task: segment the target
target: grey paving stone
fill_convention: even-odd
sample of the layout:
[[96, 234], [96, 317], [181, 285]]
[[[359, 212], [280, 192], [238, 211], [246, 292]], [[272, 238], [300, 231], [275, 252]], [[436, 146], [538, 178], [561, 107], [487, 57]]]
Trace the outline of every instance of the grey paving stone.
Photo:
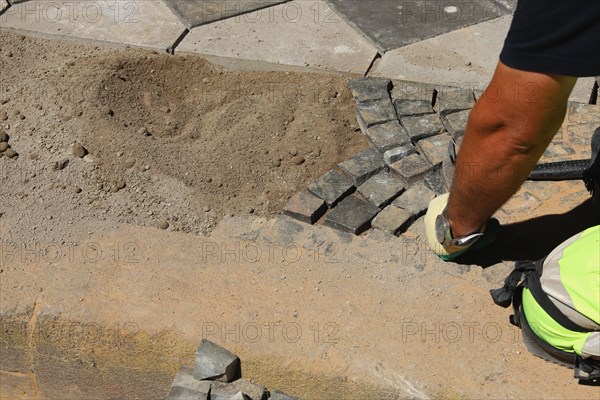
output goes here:
[[475, 102], [475, 98], [472, 89], [468, 88], [461, 88], [445, 87], [441, 86], [436, 88], [437, 93], [435, 106], [436, 110], [442, 117], [448, 114], [464, 110], [471, 109]]
[[416, 219], [422, 215], [427, 209], [431, 201], [436, 197], [436, 193], [426, 186], [424, 182], [420, 182], [406, 191], [392, 203], [395, 206], [409, 211]]
[[208, 399], [211, 386], [211, 382], [197, 380], [193, 375], [193, 369], [185, 366], [180, 369], [175, 377], [170, 390], [167, 396], [166, 400], [197, 400], [201, 399], [204, 400]]
[[270, 395], [269, 400], [298, 400], [297, 398], [289, 396], [279, 391], [274, 391], [271, 393], [271, 397]]
[[424, 139], [418, 142], [417, 146], [417, 151], [423, 156], [436, 168], [448, 157], [449, 144], [452, 140], [451, 135], [446, 134], [439, 135]]
[[434, 103], [435, 85], [426, 83], [418, 82], [405, 81], [393, 80], [393, 88], [390, 94], [393, 102], [407, 100], [422, 101], [426, 101], [430, 104]]
[[262, 0], [260, 1], [246, 0], [164, 0], [169, 6], [182, 20], [186, 25], [190, 28], [231, 17], [252, 12], [269, 6], [287, 1], [288, 0]]
[[316, 181], [308, 186], [308, 190], [324, 200], [329, 207], [332, 207], [355, 190], [355, 188], [351, 180], [341, 173], [335, 170], [331, 170], [327, 172]]
[[386, 100], [390, 99], [390, 92], [392, 88], [392, 84], [391, 80], [383, 78], [358, 78], [354, 79], [350, 79], [348, 83], [353, 96], [357, 102], [364, 102], [376, 100]]
[[327, 207], [325, 201], [309, 191], [302, 191], [293, 195], [288, 201], [284, 209], [284, 214], [288, 215], [296, 219], [306, 223], [313, 224], [317, 222], [325, 213], [327, 211]]
[[393, 205], [390, 205], [383, 209], [374, 219], [372, 223], [373, 227], [394, 235], [396, 235], [406, 230], [414, 220], [413, 215], [407, 210], [399, 208]]
[[383, 153], [390, 149], [409, 144], [411, 144], [411, 140], [407, 132], [400, 124], [397, 120], [394, 120], [367, 128], [366, 136], [369, 141], [379, 152]]
[[387, 172], [382, 172], [372, 177], [363, 184], [357, 189], [360, 194], [363, 195], [366, 200], [380, 208], [386, 205], [401, 193], [404, 189], [404, 185], [401, 179]]
[[195, 358], [194, 377], [199, 380], [209, 379], [212, 380], [219, 380], [225, 382], [230, 382], [241, 377], [240, 360], [237, 356], [220, 346], [210, 341], [203, 339], [198, 349], [195, 354]]
[[407, 188], [420, 181], [433, 169], [432, 165], [419, 154], [413, 154], [394, 163], [390, 166], [391, 171], [395, 172], [401, 179]]
[[408, 116], [427, 114], [431, 114], [435, 112], [434, 111], [430, 101], [424, 100], [395, 100], [393, 104], [396, 110], [397, 115], [399, 119]]
[[389, 165], [394, 163], [398, 161], [403, 158], [416, 153], [416, 148], [411, 143], [398, 147], [389, 150], [384, 153], [384, 161]]
[[225, 384], [225, 383], [216, 382], [212, 384], [210, 396], [211, 396], [211, 400], [218, 396], [228, 400], [233, 396], [240, 392], [244, 394], [249, 398], [253, 400], [266, 400], [268, 397], [268, 391], [264, 386], [251, 382], [246, 379], [239, 379], [233, 382]]
[[400, 121], [407, 131], [413, 143], [415, 143], [422, 139], [436, 135], [444, 132], [444, 128], [439, 118], [438, 114], [429, 114], [425, 115], [404, 117]]
[[[392, 0], [379, 1], [351, 0], [331, 0], [330, 2], [346, 19], [350, 21], [384, 51], [401, 47], [487, 20], [499, 17], [503, 14], [503, 10], [493, 0], [480, 0], [472, 2], [443, 2], [423, 0], [410, 1]], [[447, 6], [454, 6], [454, 9], [448, 9]]]
[[366, 201], [360, 199], [353, 195], [351, 195], [342, 200], [328, 215], [324, 222], [324, 224], [340, 230], [347, 231], [358, 235], [369, 228], [371, 220], [377, 215], [380, 210], [378, 207]]
[[376, 149], [368, 149], [359, 153], [358, 153], [351, 158], [343, 162], [338, 164], [341, 170], [345, 172], [352, 180], [355, 186], [359, 186], [372, 176], [387, 168], [387, 166], [381, 154]]
[[443, 124], [446, 129], [452, 136], [454, 138], [464, 135], [467, 125], [468, 119], [470, 115], [471, 109], [461, 111], [452, 113], [446, 115], [441, 118]]
[[424, 182], [427, 186], [429, 188], [437, 195], [441, 195], [447, 192], [445, 185], [445, 181], [441, 169], [440, 170], [436, 170], [428, 173], [424, 178]]
[[370, 127], [377, 124], [389, 121], [397, 120], [396, 112], [390, 99], [383, 99], [381, 100], [373, 100], [373, 101], [357, 103], [356, 106], [357, 113], [359, 117], [359, 123], [363, 123], [366, 128]]

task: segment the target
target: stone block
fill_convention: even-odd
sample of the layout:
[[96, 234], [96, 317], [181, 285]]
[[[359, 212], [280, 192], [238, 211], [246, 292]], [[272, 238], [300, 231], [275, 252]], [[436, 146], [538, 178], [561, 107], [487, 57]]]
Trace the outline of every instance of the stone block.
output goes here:
[[475, 98], [472, 89], [466, 89], [450, 87], [437, 87], [436, 90], [437, 94], [435, 107], [438, 113], [443, 116], [460, 111], [471, 109], [475, 102]]
[[369, 202], [380, 208], [388, 204], [404, 190], [404, 185], [401, 179], [387, 172], [382, 172], [372, 177], [363, 184], [358, 187], [358, 192]]
[[334, 170], [331, 170], [327, 172], [316, 181], [308, 186], [308, 190], [319, 197], [324, 200], [329, 207], [333, 207], [334, 206], [345, 197], [353, 192], [355, 188], [351, 180], [349, 180], [346, 176], [339, 172]]
[[387, 168], [382, 156], [376, 149], [368, 149], [359, 153], [358, 153], [351, 158], [343, 162], [338, 164], [341, 170], [347, 174], [352, 180], [355, 186], [359, 186], [372, 176]]
[[383, 153], [395, 147], [411, 144], [411, 140], [406, 131], [397, 120], [394, 120], [367, 128], [366, 136], [369, 141], [379, 152]]
[[393, 102], [407, 100], [425, 101], [433, 105], [435, 89], [435, 85], [420, 82], [400, 81], [393, 81], [394, 86], [390, 94]]
[[396, 235], [404, 231], [414, 222], [413, 215], [409, 211], [397, 207], [393, 205], [390, 205], [383, 209], [374, 219], [372, 223], [373, 227], [394, 235]]
[[231, 382], [241, 377], [240, 359], [234, 354], [220, 346], [210, 341], [203, 339], [195, 355], [195, 360], [194, 377], [199, 380], [217, 380], [225, 382]]
[[284, 214], [288, 215], [305, 223], [313, 224], [319, 220], [324, 215], [327, 210], [326, 203], [320, 198], [314, 194], [308, 191], [303, 191], [297, 193], [290, 198], [284, 208]]
[[464, 135], [467, 125], [471, 110], [470, 109], [457, 112], [451, 113], [442, 117], [442, 122], [445, 128], [450, 134], [454, 138]]
[[384, 161], [389, 165], [394, 163], [412, 154], [416, 154], [416, 148], [412, 144], [408, 144], [403, 146], [397, 147], [389, 150], [384, 153]]
[[272, 392], [270, 398], [269, 396], [269, 400], [298, 400], [297, 398], [289, 396], [279, 391], [274, 391], [275, 392]]
[[381, 100], [377, 100], [361, 103], [357, 103], [356, 107], [359, 123], [363, 123], [366, 128], [368, 128], [374, 125], [389, 121], [397, 120], [396, 112], [393, 105], [389, 99], [383, 99]]
[[424, 182], [437, 196], [447, 193], [445, 182], [441, 169], [432, 171], [427, 174], [424, 179]]
[[422, 139], [440, 134], [440, 133], [444, 132], [444, 128], [439, 118], [438, 114], [426, 114], [426, 115], [403, 117], [400, 121], [407, 131], [411, 140], [415, 143]]
[[434, 111], [430, 101], [424, 100], [397, 100], [393, 102], [398, 118], [402, 118], [408, 116], [420, 115], [425, 114], [430, 114], [434, 113]]
[[433, 169], [432, 165], [419, 154], [413, 154], [390, 165], [390, 169], [398, 175], [407, 188], [420, 181]]
[[420, 182], [406, 191], [392, 203], [395, 206], [409, 211], [414, 217], [416, 219], [422, 215], [427, 209], [431, 201], [436, 197], [436, 193], [426, 186], [424, 182]]
[[419, 141], [417, 145], [417, 151], [423, 156], [436, 168], [448, 157], [449, 145], [452, 141], [452, 138], [447, 134], [442, 134]]
[[358, 78], [356, 79], [351, 79], [348, 83], [353, 96], [356, 102], [366, 102], [376, 100], [390, 100], [390, 91], [392, 88], [392, 84], [391, 80], [383, 78]]
[[373, 218], [377, 215], [380, 210], [378, 207], [366, 201], [360, 199], [353, 195], [347, 197], [343, 200], [330, 212], [325, 220], [324, 224], [340, 230], [347, 231], [358, 235], [368, 229]]
[[228, 400], [253, 400], [248, 396], [241, 392], [239, 392], [234, 395], [228, 398]]
[[208, 398], [211, 387], [211, 382], [207, 381], [201, 381], [196, 379], [193, 374], [193, 369], [189, 367], [182, 367], [175, 377], [170, 390], [167, 396], [166, 400], [207, 400]]
[[212, 384], [210, 396], [212, 400], [216, 398], [219, 399], [229, 400], [234, 396], [241, 392], [243, 394], [248, 398], [252, 400], [266, 400], [270, 394], [264, 386], [256, 384], [245, 379], [239, 379], [233, 382], [225, 384], [226, 383], [215, 382]]

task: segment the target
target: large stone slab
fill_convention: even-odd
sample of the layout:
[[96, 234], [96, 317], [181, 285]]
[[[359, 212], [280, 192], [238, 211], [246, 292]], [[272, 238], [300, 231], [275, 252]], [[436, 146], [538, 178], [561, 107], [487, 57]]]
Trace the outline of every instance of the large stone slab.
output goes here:
[[382, 210], [374, 219], [372, 223], [373, 227], [394, 235], [406, 230], [414, 220], [412, 213], [404, 209], [399, 208], [393, 205], [390, 205]]
[[401, 193], [404, 189], [404, 184], [401, 179], [387, 172], [383, 172], [374, 176], [368, 180], [358, 188], [358, 192], [369, 202], [380, 208], [386, 205]]
[[397, 48], [445, 33], [500, 16], [504, 12], [496, 3], [490, 0], [481, 0], [474, 2], [457, 2], [415, 1], [389, 0], [376, 2], [360, 0], [330, 0], [337, 10], [356, 26], [377, 45], [379, 49], [385, 52]]
[[[300, 1], [282, 4], [259, 10], [244, 17], [227, 19], [192, 29], [176, 49], [181, 51], [252, 60], [259, 60], [282, 64], [293, 65], [363, 74], [367, 71], [377, 52], [376, 48], [340, 18], [327, 12], [329, 6], [324, 1], [314, 1], [308, 2]], [[322, 10], [316, 14], [315, 10]]]
[[411, 139], [406, 131], [397, 120], [394, 120], [367, 128], [366, 136], [368, 140], [379, 152], [384, 153], [389, 150], [401, 146], [411, 145]]
[[303, 191], [295, 194], [289, 199], [283, 210], [284, 214], [288, 215], [305, 223], [314, 224], [324, 215], [327, 210], [326, 204], [323, 199], [308, 191]]
[[346, 176], [335, 170], [331, 170], [327, 172], [316, 181], [308, 186], [308, 190], [316, 195], [325, 201], [329, 207], [333, 207], [341, 200], [351, 193], [355, 188], [352, 182]]
[[0, 18], [0, 27], [53, 35], [117, 43], [164, 50], [171, 47], [187, 28], [162, 1], [124, 0], [66, 1], [54, 1], [36, 0], [14, 5], [10, 8]]
[[203, 380], [207, 379], [214, 380], [219, 380], [225, 382], [231, 382], [241, 377], [240, 360], [237, 356], [226, 349], [208, 340], [203, 339], [195, 355], [195, 364], [193, 376], [199, 380]]
[[359, 153], [358, 153], [351, 158], [343, 162], [338, 164], [341, 170], [345, 172], [352, 180], [355, 186], [359, 186], [362, 184], [372, 176], [387, 168], [387, 166], [380, 153], [374, 149], [368, 149]]
[[[247, 0], [164, 0], [170, 7], [183, 21], [190, 28], [216, 21], [237, 16], [239, 20], [246, 18], [252, 18], [252, 12], [260, 12], [260, 9], [276, 4], [285, 2], [289, 0], [261, 0], [261, 1]], [[247, 16], [241, 15], [251, 13]]]
[[438, 114], [428, 114], [426, 115], [422, 115], [405, 117], [401, 119], [402, 126], [406, 129], [411, 140], [415, 143], [422, 139], [436, 135], [437, 135], [445, 131]]
[[390, 166], [390, 169], [400, 177], [407, 188], [420, 181], [433, 169], [431, 164], [419, 154], [413, 154], [398, 161]]
[[351, 195], [346, 198], [337, 205], [328, 215], [323, 224], [342, 230], [347, 231], [358, 235], [369, 228], [371, 220], [377, 215], [380, 210], [377, 206]]
[[390, 100], [390, 91], [392, 88], [392, 84], [391, 80], [384, 78], [370, 78], [364, 77], [349, 80], [349, 86], [354, 97], [357, 102], [364, 102], [376, 100]]
[[423, 156], [436, 168], [448, 157], [449, 144], [452, 140], [451, 135], [446, 134], [439, 135], [424, 139], [418, 142], [417, 147], [417, 151]]

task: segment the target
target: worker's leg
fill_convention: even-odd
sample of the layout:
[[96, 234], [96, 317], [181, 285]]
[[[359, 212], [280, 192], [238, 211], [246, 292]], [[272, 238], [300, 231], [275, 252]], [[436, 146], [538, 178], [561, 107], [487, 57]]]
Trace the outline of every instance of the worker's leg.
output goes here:
[[577, 78], [520, 71], [499, 63], [492, 81], [472, 110], [465, 136], [457, 161], [456, 174], [448, 205], [448, 216], [454, 237], [464, 236], [473, 232], [492, 216], [522, 185], [560, 127], [565, 115], [568, 98]]

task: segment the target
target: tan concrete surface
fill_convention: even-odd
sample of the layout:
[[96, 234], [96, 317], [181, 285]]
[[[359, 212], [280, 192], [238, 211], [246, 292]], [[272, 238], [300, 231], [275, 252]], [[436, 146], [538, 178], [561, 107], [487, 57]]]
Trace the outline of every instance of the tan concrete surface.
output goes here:
[[14, 5], [4, 14], [0, 18], [0, 27], [46, 35], [64, 36], [106, 42], [110, 42], [164, 50], [173, 45], [177, 39], [184, 31], [185, 27], [166, 5], [161, 1], [126, 0], [70, 1], [51, 1], [36, 0]]
[[[372, 70], [369, 76], [376, 76], [461, 87], [470, 87], [482, 89], [489, 83], [499, 60], [499, 56], [513, 16], [505, 16], [500, 18], [475, 25], [404, 47], [387, 52]], [[594, 86], [594, 78], [580, 78], [570, 98], [571, 101], [588, 103]]]
[[251, 60], [259, 60], [289, 65], [305, 66], [320, 69], [359, 73], [365, 73], [377, 53], [376, 49], [337, 15], [331, 13], [328, 5], [322, 1], [308, 2], [298, 1], [283, 4], [193, 29], [179, 45], [177, 51], [192, 52]]

